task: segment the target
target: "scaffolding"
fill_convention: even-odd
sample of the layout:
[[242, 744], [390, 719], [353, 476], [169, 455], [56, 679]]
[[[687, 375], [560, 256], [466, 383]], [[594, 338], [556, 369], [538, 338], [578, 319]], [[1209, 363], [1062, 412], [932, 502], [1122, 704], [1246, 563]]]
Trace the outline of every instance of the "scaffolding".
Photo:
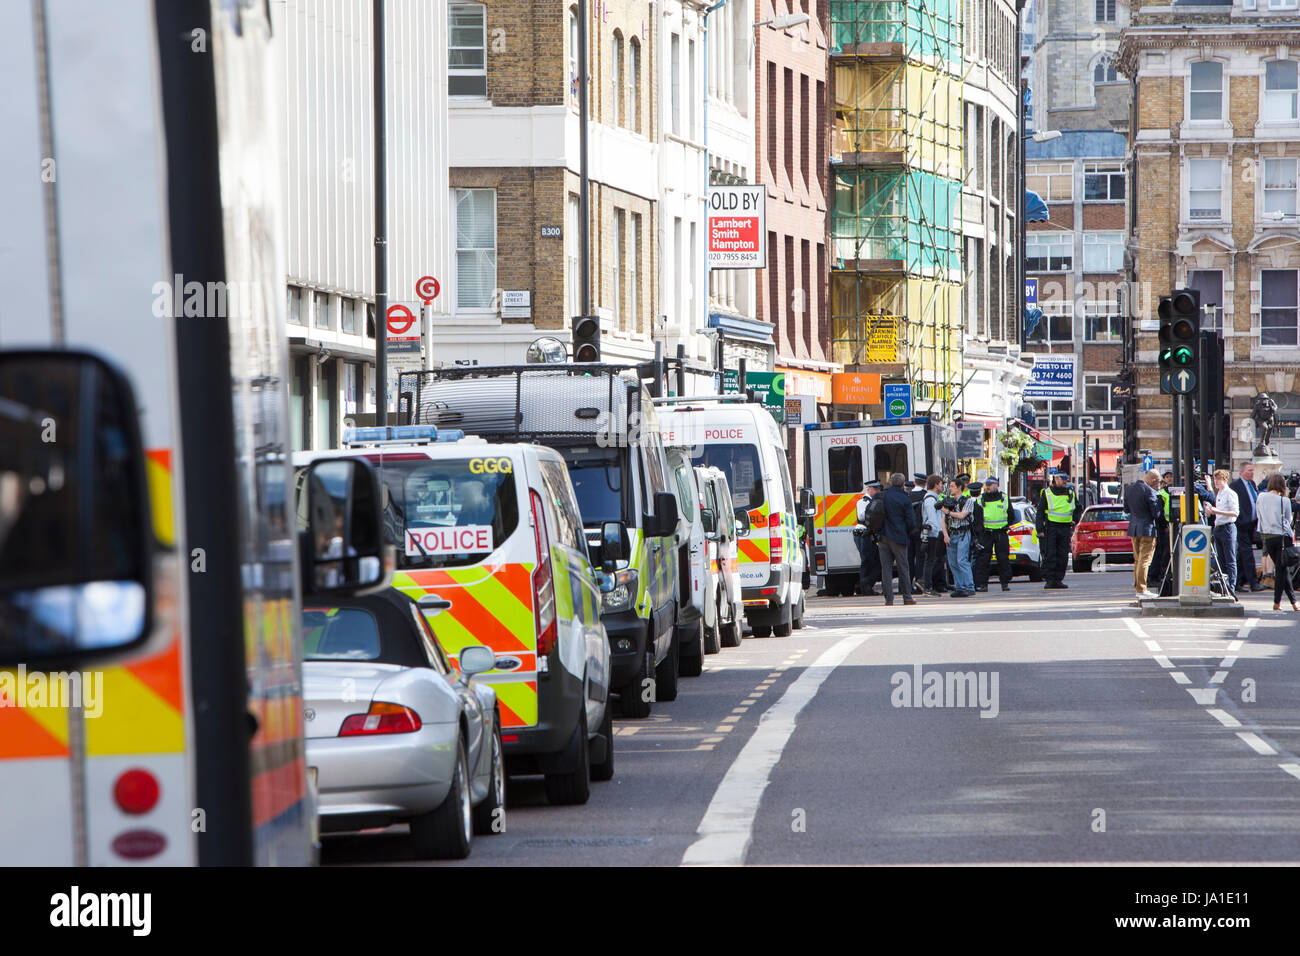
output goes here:
[[849, 2], [830, 2], [833, 116], [831, 161], [833, 177], [831, 307], [833, 360], [848, 366], [894, 366], [880, 370], [887, 375], [902, 375], [915, 391], [919, 410], [945, 417], [961, 382], [961, 293], [963, 282], [961, 216], [963, 156], [962, 33], [960, 0], [906, 0], [902, 2]]

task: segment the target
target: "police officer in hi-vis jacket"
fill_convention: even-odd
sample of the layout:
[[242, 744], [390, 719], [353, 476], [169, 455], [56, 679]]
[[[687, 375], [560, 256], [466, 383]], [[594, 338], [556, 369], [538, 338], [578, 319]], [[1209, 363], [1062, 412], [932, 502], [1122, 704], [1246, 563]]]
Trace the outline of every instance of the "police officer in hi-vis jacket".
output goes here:
[[1041, 492], [1037, 511], [1036, 524], [1040, 539], [1045, 589], [1065, 589], [1069, 587], [1064, 582], [1073, 525], [1079, 521], [1083, 510], [1081, 502], [1077, 500], [1074, 488], [1068, 486], [1066, 473], [1058, 471], [1052, 475], [1051, 484]]
[[1012, 573], [1008, 530], [1013, 515], [1009, 496], [999, 491], [999, 483], [997, 477], [990, 477], [985, 481], [983, 493], [976, 502], [974, 519], [976, 537], [980, 545], [974, 567], [974, 583], [977, 591], [987, 591], [992, 559], [995, 552], [998, 560], [998, 573], [1002, 591], [1009, 591]]

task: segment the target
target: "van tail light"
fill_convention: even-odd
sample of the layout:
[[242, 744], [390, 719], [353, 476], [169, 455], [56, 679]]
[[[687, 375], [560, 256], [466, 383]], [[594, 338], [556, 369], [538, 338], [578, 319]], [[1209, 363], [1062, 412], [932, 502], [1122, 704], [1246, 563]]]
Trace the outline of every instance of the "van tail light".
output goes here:
[[156, 777], [146, 769], [132, 768], [122, 773], [115, 782], [113, 791], [114, 801], [124, 813], [135, 815], [147, 813], [157, 804], [160, 796], [160, 785]]
[[344, 721], [339, 732], [339, 737], [415, 732], [421, 728], [422, 722], [416, 712], [402, 705], [388, 702], [373, 701], [366, 714], [356, 714], [348, 716]]
[[537, 491], [530, 492], [536, 551], [536, 566], [532, 575], [533, 601], [537, 639], [537, 654], [548, 655], [556, 648], [558, 631], [555, 609], [556, 602], [550, 555], [550, 545], [543, 502]]
[[781, 516], [774, 513], [769, 516], [769, 559], [771, 564], [780, 564], [783, 560], [783, 539], [781, 535]]

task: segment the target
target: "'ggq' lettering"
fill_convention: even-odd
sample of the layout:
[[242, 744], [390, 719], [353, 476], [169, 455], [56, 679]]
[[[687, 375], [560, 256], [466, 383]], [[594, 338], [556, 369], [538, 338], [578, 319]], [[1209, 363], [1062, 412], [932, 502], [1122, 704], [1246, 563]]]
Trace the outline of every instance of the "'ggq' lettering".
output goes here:
[[512, 467], [510, 459], [506, 458], [480, 458], [469, 461], [469, 470], [475, 474], [492, 474], [499, 473], [504, 474], [511, 473]]

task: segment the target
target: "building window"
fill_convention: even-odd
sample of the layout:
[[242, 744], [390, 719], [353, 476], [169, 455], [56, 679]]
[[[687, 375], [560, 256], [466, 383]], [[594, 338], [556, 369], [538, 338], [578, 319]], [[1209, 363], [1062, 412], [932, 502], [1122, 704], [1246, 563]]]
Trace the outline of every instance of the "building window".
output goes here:
[[341, 331], [348, 333], [357, 333], [357, 300], [350, 298], [343, 298], [341, 301]]
[[1085, 167], [1084, 183], [1085, 189], [1085, 201], [1116, 201], [1125, 199], [1125, 178], [1122, 166], [1116, 165], [1088, 164]]
[[1123, 317], [1117, 313], [1117, 308], [1113, 303], [1103, 302], [1088, 302], [1084, 304], [1085, 314], [1085, 340], [1089, 342], [1121, 342], [1123, 337]]
[[697, 131], [696, 111], [699, 97], [696, 91], [697, 81], [697, 67], [695, 51], [696, 47], [694, 40], [688, 40], [687, 49], [687, 59], [688, 81], [686, 92], [688, 113], [687, 118], [687, 138], [693, 141], [699, 138]]
[[1222, 217], [1221, 199], [1222, 187], [1222, 162], [1217, 159], [1189, 159], [1189, 218], [1193, 220], [1216, 220]]
[[1026, 188], [1034, 192], [1047, 202], [1072, 201], [1073, 170], [1072, 163], [1042, 163], [1026, 164]]
[[325, 449], [338, 447], [338, 422], [339, 391], [337, 377], [338, 361], [331, 359], [318, 366], [318, 379], [316, 389], [316, 413], [314, 417], [316, 429], [316, 448]]
[[1269, 10], [1293, 10], [1297, 8], [1297, 0], [1269, 0]]
[[[1093, 81], [1095, 85], [1120, 82], [1112, 55], [1106, 54], [1099, 58], [1093, 68]], [[1098, 0], [1099, 4], [1103, 0]], [[1113, 4], [1111, 10], [1113, 14]]]
[[1220, 121], [1222, 117], [1223, 83], [1223, 69], [1221, 63], [1210, 61], [1192, 62], [1190, 73], [1190, 90], [1189, 119], [1193, 121]]
[[363, 412], [362, 399], [365, 377], [365, 366], [359, 363], [345, 362], [343, 366], [343, 411], [345, 416], [351, 416]]
[[623, 58], [623, 37], [620, 31], [615, 30], [612, 36], [611, 59], [612, 97], [612, 121], [615, 126], [625, 125], [625, 121], [623, 97], [626, 79]]
[[579, 100], [578, 47], [578, 24], [576, 8], [570, 8], [569, 15], [569, 41], [568, 45], [569, 65], [569, 100], [571, 105], [577, 105]]
[[1263, 119], [1268, 122], [1293, 122], [1298, 118], [1297, 105], [1298, 81], [1297, 60], [1274, 60], [1266, 63]]
[[1278, 218], [1295, 217], [1297, 212], [1297, 171], [1298, 161], [1294, 159], [1264, 159], [1263, 193], [1263, 214], [1267, 217]]
[[680, 85], [681, 63], [681, 47], [679, 35], [674, 33], [670, 39], [670, 78], [671, 132], [675, 135], [681, 136], [681, 92]]
[[1261, 346], [1295, 347], [1298, 343], [1297, 311], [1299, 286], [1297, 280], [1298, 270], [1261, 270]]
[[316, 291], [313, 295], [313, 324], [315, 328], [332, 330], [334, 325], [332, 312], [330, 308], [330, 297], [328, 293]]
[[1119, 231], [1084, 231], [1083, 236], [1083, 271], [1088, 272], [1107, 272], [1118, 271], [1123, 269], [1124, 233]]
[[1072, 270], [1073, 236], [1069, 233], [1039, 232], [1030, 232], [1025, 234], [1025, 272], [1041, 272], [1068, 271]]
[[613, 222], [615, 254], [613, 265], [613, 294], [614, 298], [613, 309], [616, 328], [624, 329], [625, 273], [627, 257], [626, 218], [624, 209], [615, 208], [613, 214]]
[[290, 286], [287, 290], [287, 310], [286, 321], [290, 324], [301, 326], [305, 324], [302, 313], [302, 289]]
[[485, 62], [486, 8], [483, 4], [454, 3], [449, 6], [448, 55], [449, 76], [448, 83], [448, 94], [454, 96], [486, 96], [487, 91]]
[[1187, 287], [1199, 291], [1202, 313], [1202, 328], [1221, 332], [1223, 316], [1223, 274], [1221, 270], [1191, 270], [1188, 275]]
[[580, 206], [578, 194], [569, 193], [567, 208], [567, 219], [565, 231], [566, 265], [568, 277], [567, 287], [568, 291], [567, 300], [569, 318], [578, 316], [581, 307], [579, 265], [579, 214]]
[[628, 52], [628, 76], [627, 111], [629, 128], [636, 132], [641, 132], [641, 47], [638, 39], [633, 38], [629, 41]]
[[642, 215], [634, 212], [631, 216], [631, 229], [630, 254], [628, 258], [627, 268], [629, 328], [634, 334], [642, 331], [639, 300], [640, 284], [639, 268], [642, 251]]
[[1035, 338], [1040, 341], [1055, 344], [1071, 344], [1073, 340], [1073, 304], [1069, 302], [1042, 302], [1039, 307], [1046, 313], [1037, 326]]
[[1122, 411], [1122, 403], [1116, 408], [1112, 408], [1111, 401], [1111, 387], [1113, 380], [1108, 374], [1085, 373], [1084, 382], [1084, 410], [1094, 412]]
[[310, 429], [311, 425], [311, 373], [309, 356], [298, 355], [291, 358], [291, 373], [289, 406], [291, 442], [295, 451], [311, 449]]
[[457, 261], [457, 307], [461, 309], [486, 310], [493, 308], [496, 285], [496, 193], [494, 189], [455, 189]]

